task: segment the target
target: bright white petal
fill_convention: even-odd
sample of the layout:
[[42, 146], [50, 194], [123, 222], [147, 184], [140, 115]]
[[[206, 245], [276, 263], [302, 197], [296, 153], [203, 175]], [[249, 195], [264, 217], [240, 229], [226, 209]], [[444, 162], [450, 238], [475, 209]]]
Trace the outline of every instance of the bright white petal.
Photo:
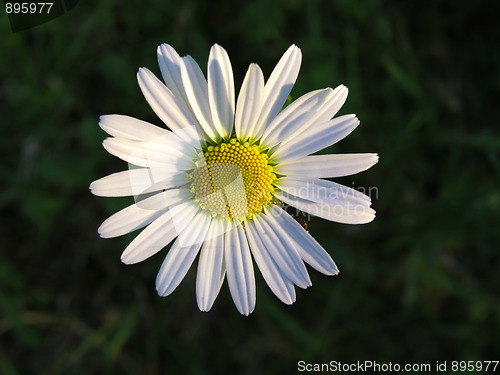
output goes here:
[[250, 251], [246, 237], [240, 223], [235, 223], [229, 231], [225, 233], [225, 247], [224, 252], [228, 284], [234, 302], [239, 312], [244, 315], [248, 315], [254, 310], [256, 298], [255, 280], [253, 266]]
[[302, 133], [312, 126], [326, 121], [331, 119], [345, 101], [347, 94], [347, 88], [340, 86], [334, 90], [330, 88], [314, 91], [306, 94], [294, 101], [281, 112], [277, 116], [264, 131], [261, 142], [269, 148], [277, 144], [295, 137], [302, 137]]
[[275, 197], [289, 205], [314, 216], [322, 217], [324, 219], [347, 224], [363, 224], [368, 223], [375, 218], [375, 211], [370, 208], [368, 204], [362, 202], [358, 204], [353, 204], [349, 201], [340, 199], [336, 200], [329, 200], [326, 202], [321, 202], [313, 201], [290, 194], [282, 191], [279, 191], [274, 194]]
[[208, 87], [207, 82], [198, 64], [189, 55], [182, 58], [181, 75], [188, 101], [199, 123], [206, 134], [211, 138], [215, 140], [220, 138], [216, 129], [213, 123], [211, 111], [208, 96]]
[[259, 119], [253, 131], [254, 137], [260, 137], [263, 131], [281, 110], [292, 88], [298, 75], [301, 63], [301, 50], [296, 45], [291, 45], [281, 58], [266, 83], [264, 90], [263, 105]]
[[298, 222], [289, 215], [286, 211], [275, 205], [270, 205], [268, 209], [270, 215], [284, 231], [288, 233], [296, 246], [295, 247], [303, 260], [320, 272], [327, 275], [335, 275], [339, 272], [336, 265], [330, 256]]
[[182, 60], [173, 47], [165, 43], [157, 47], [157, 53], [158, 63], [164, 80], [166, 85], [175, 96], [183, 105], [188, 112], [192, 113], [183, 84], [181, 74], [181, 70]]
[[276, 161], [283, 162], [300, 158], [318, 151], [339, 141], [348, 135], [359, 125], [359, 121], [355, 115], [345, 115], [314, 126], [303, 132], [300, 137], [296, 137], [284, 142], [278, 146], [272, 156]]
[[107, 133], [115, 137], [141, 141], [150, 140], [162, 136], [169, 131], [144, 121], [139, 120], [129, 116], [119, 115], [106, 115], [100, 116], [99, 126]]
[[201, 250], [200, 255], [197, 272], [196, 285], [196, 294], [198, 307], [202, 311], [209, 311], [211, 308], [219, 292], [222, 281], [224, 277], [224, 245], [223, 222], [219, 220], [212, 220], [211, 224]]
[[156, 288], [160, 296], [167, 296], [173, 292], [183, 279], [191, 266], [204, 240], [210, 225], [211, 216], [202, 211], [197, 213], [188, 226], [182, 232], [172, 246], [163, 262], [156, 279]]
[[150, 168], [162, 168], [174, 171], [180, 171], [192, 169], [194, 166], [192, 157], [195, 155], [195, 151], [188, 143], [182, 143], [180, 139], [170, 132], [167, 135], [143, 142], [139, 141], [135, 141], [119, 138], [108, 138], [103, 141], [103, 147], [111, 154], [133, 165]]
[[122, 262], [128, 264], [138, 263], [150, 257], [167, 245], [176, 237], [180, 234], [191, 221], [199, 209], [199, 205], [193, 205], [191, 201], [174, 206], [153, 222], [134, 239], [123, 252], [121, 258]]
[[190, 127], [198, 125], [196, 121], [186, 109], [185, 107], [165, 85], [152, 72], [145, 68], [140, 68], [137, 74], [138, 82], [144, 96], [153, 110], [157, 115], [171, 130], [176, 131], [185, 127]]
[[318, 203], [322, 203], [334, 206], [342, 206], [348, 208], [357, 205], [369, 207], [371, 203], [371, 198], [357, 190], [345, 186], [328, 180], [313, 178], [291, 177], [283, 177], [278, 180], [278, 185], [281, 190], [289, 194]]
[[[316, 109], [312, 109], [313, 113], [311, 114], [312, 118], [302, 124], [298, 121], [292, 122], [292, 125], [296, 125], [295, 130], [290, 129], [283, 134], [279, 136], [278, 141], [281, 142], [288, 142], [295, 138], [301, 140], [306, 137], [310, 129], [332, 118], [338, 111], [346, 101], [348, 94], [348, 89], [344, 85], [340, 85], [333, 90], [329, 89], [329, 97], [321, 107]], [[280, 112], [279, 116], [281, 116]]]
[[343, 85], [339, 85], [333, 90], [333, 94], [325, 110], [325, 114], [326, 116], [325, 120], [333, 118], [344, 104], [347, 98], [348, 94], [348, 88]]
[[102, 238], [110, 238], [120, 236], [131, 232], [141, 228], [149, 224], [165, 212], [168, 208], [190, 199], [190, 192], [186, 189], [176, 189], [160, 193], [148, 198], [136, 201], [136, 203], [125, 208], [119, 211], [104, 221], [98, 229], [98, 232]]
[[252, 219], [245, 222], [245, 229], [252, 254], [263, 277], [269, 287], [280, 300], [286, 304], [291, 304], [295, 302], [296, 296], [293, 283], [282, 273], [266, 247], [262, 242], [259, 236], [258, 232]]
[[282, 230], [268, 215], [263, 214], [254, 216], [253, 220], [255, 224], [256, 232], [264, 245], [284, 276], [289, 280], [298, 286], [304, 289], [312, 285], [306, 268], [302, 260], [296, 250], [287, 233]]
[[362, 154], [339, 154], [317, 155], [307, 156], [302, 158], [277, 164], [277, 173], [282, 175], [291, 176], [319, 178], [329, 178], [347, 176], [355, 174], [368, 169], [378, 162], [378, 155], [374, 153], [366, 153]]
[[170, 170], [159, 168], [139, 168], [137, 169], [132, 169], [116, 173], [102, 178], [91, 183], [90, 188], [92, 193], [98, 196], [116, 197], [125, 196], [136, 196], [174, 187], [182, 186], [190, 181], [185, 172], [175, 173]]
[[235, 101], [234, 83], [233, 72], [229, 57], [226, 51], [220, 46], [215, 44], [211, 49], [208, 61], [208, 96], [214, 125], [221, 137], [225, 138], [231, 135], [234, 123]]
[[263, 102], [264, 82], [264, 77], [262, 71], [258, 65], [254, 64], [250, 64], [249, 68], [243, 82], [240, 90], [236, 107], [235, 120], [235, 129], [237, 137], [241, 139], [246, 139], [249, 137], [255, 137], [253, 130], [257, 122], [260, 115]]

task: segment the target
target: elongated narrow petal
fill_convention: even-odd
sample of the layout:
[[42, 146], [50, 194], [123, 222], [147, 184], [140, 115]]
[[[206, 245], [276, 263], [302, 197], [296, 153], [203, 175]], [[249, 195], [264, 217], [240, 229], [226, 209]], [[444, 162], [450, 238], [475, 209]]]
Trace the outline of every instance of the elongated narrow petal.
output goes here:
[[189, 191], [186, 189], [177, 189], [159, 193], [155, 195], [139, 201], [119, 211], [104, 221], [98, 229], [98, 232], [102, 238], [110, 238], [120, 236], [131, 232], [146, 226], [156, 219], [161, 215], [165, 213], [168, 208], [188, 200], [189, 198]]
[[235, 116], [235, 128], [236, 134], [240, 139], [244, 140], [250, 137], [256, 137], [255, 128], [260, 115], [263, 103], [264, 82], [264, 78], [261, 68], [256, 64], [250, 64], [249, 68], [243, 82], [238, 98]]
[[233, 72], [229, 57], [226, 51], [220, 46], [215, 44], [211, 49], [208, 61], [208, 94], [210, 106], [212, 113], [213, 123], [219, 134], [223, 138], [230, 136], [233, 130], [235, 107], [235, 97]]
[[378, 155], [374, 153], [365, 153], [363, 154], [340, 154], [318, 155], [313, 155], [281, 163], [277, 167], [277, 173], [288, 176], [308, 177], [315, 178], [329, 178], [347, 176], [355, 174], [368, 169], [378, 162]]
[[370, 222], [375, 218], [375, 211], [372, 209], [363, 205], [346, 208], [345, 205], [337, 206], [321, 203], [311, 201], [282, 192], [277, 192], [275, 195], [278, 199], [306, 213], [323, 218], [327, 220], [348, 224], [362, 224]]
[[224, 243], [223, 222], [213, 219], [207, 233], [206, 239], [201, 249], [197, 272], [196, 285], [196, 294], [198, 307], [202, 311], [209, 311], [211, 308], [218, 294], [225, 274], [224, 259]]
[[272, 147], [279, 143], [297, 136], [301, 136], [307, 129], [316, 124], [329, 120], [338, 109], [336, 105], [338, 101], [335, 97], [342, 97], [341, 93], [347, 91], [343, 86], [334, 91], [330, 88], [314, 91], [306, 94], [296, 100], [279, 113], [266, 129], [262, 136], [261, 142], [268, 147]]
[[165, 80], [166, 85], [175, 96], [183, 105], [187, 112], [193, 114], [187, 98], [181, 75], [181, 70], [182, 60], [174, 48], [165, 43], [157, 47], [157, 56], [158, 62], [162, 75], [164, 82]]
[[294, 285], [281, 271], [270, 254], [270, 250], [263, 244], [253, 220], [246, 221], [245, 229], [252, 254], [263, 277], [269, 287], [280, 300], [286, 304], [291, 304], [295, 302], [296, 296]]
[[[338, 111], [346, 101], [348, 93], [348, 89], [344, 85], [340, 85], [332, 91], [328, 89], [329, 96], [327, 100], [325, 100], [324, 105], [317, 109], [313, 109], [313, 111], [317, 111], [317, 114], [313, 115], [313, 119], [305, 122], [300, 126], [296, 128], [296, 131], [287, 130], [286, 135], [281, 135], [278, 140], [281, 142], [288, 142], [298, 138], [299, 141], [308, 135], [311, 129], [322, 123], [331, 119]], [[296, 122], [292, 122], [294, 125]]]
[[268, 249], [271, 256], [285, 277], [298, 286], [305, 289], [312, 284], [305, 266], [296, 250], [287, 233], [283, 232], [280, 227], [275, 225], [271, 218], [264, 214], [255, 216], [253, 220], [259, 237], [266, 248]]
[[298, 222], [294, 219], [285, 211], [276, 205], [270, 205], [268, 209], [269, 217], [276, 222], [276, 225], [281, 227], [285, 232], [289, 233], [292, 240], [301, 258], [318, 271], [327, 275], [335, 275], [339, 273], [339, 271], [335, 263], [330, 256]]
[[92, 193], [98, 196], [116, 197], [125, 196], [136, 196], [174, 187], [181, 186], [189, 182], [189, 178], [185, 172], [174, 173], [171, 170], [160, 168], [151, 169], [147, 168], [140, 168], [138, 169], [132, 169], [116, 173], [102, 178], [91, 183], [90, 188]]
[[301, 50], [296, 45], [291, 45], [279, 61], [274, 69], [265, 85], [263, 99], [263, 105], [259, 119], [253, 131], [254, 137], [260, 137], [265, 128], [267, 127], [282, 108], [297, 78], [301, 63]]
[[314, 202], [335, 205], [360, 205], [368, 207], [371, 203], [371, 198], [359, 191], [334, 182], [326, 180], [314, 178], [292, 177], [284, 177], [279, 180], [279, 186], [282, 191]]
[[337, 142], [344, 138], [348, 135], [359, 125], [359, 121], [355, 115], [345, 115], [317, 125], [302, 133], [302, 137], [295, 137], [288, 141], [283, 142], [277, 150], [273, 153], [273, 157], [280, 162], [284, 162], [290, 160], [294, 160], [316, 152]]
[[166, 136], [149, 141], [142, 142], [138, 141], [132, 141], [120, 138], [108, 138], [103, 141], [103, 146], [108, 152], [133, 165], [150, 168], [161, 168], [174, 171], [188, 170], [193, 168], [193, 163], [192, 158], [196, 151], [188, 145], [181, 143], [174, 138], [170, 139]]
[[346, 102], [348, 95], [348, 91], [349, 91], [347, 87], [341, 84], [334, 89], [331, 97], [324, 111], [326, 116], [325, 120], [333, 118], [344, 104]]
[[156, 283], [157, 292], [161, 296], [167, 296], [172, 293], [184, 278], [192, 264], [204, 240], [210, 225], [211, 217], [206, 212], [200, 211], [195, 216], [184, 231], [179, 236], [166, 256], [157, 276]]
[[224, 252], [228, 284], [234, 302], [239, 312], [244, 315], [248, 315], [254, 310], [256, 298], [255, 280], [253, 266], [250, 252], [247, 240], [240, 223], [233, 223], [231, 229], [225, 233], [225, 247]]
[[311, 179], [291, 178], [281, 178], [279, 185], [282, 191], [276, 193], [276, 197], [284, 202], [312, 215], [321, 217], [330, 220], [350, 224], [358, 224], [370, 222], [375, 218], [375, 211], [370, 208], [371, 200], [368, 196], [358, 191], [330, 181], [319, 179]]
[[182, 203], [171, 208], [165, 213], [153, 222], [134, 239], [124, 251], [121, 257], [122, 262], [126, 264], [132, 264], [140, 262], [150, 257], [155, 254], [167, 245], [185, 229], [199, 209], [199, 206], [195, 206], [190, 202]]
[[165, 85], [152, 72], [145, 68], [140, 68], [137, 74], [138, 82], [144, 96], [153, 110], [157, 115], [171, 130], [175, 131], [179, 129], [197, 124], [196, 120], [191, 115], [186, 109], [185, 107]]
[[104, 115], [100, 117], [99, 126], [109, 134], [115, 137], [128, 139], [130, 140], [147, 141], [165, 135], [168, 131], [152, 124], [127, 116], [113, 114], [115, 115]]
[[214, 140], [218, 139], [219, 135], [213, 123], [211, 111], [208, 96], [208, 84], [198, 64], [189, 55], [182, 58], [181, 74], [188, 101], [198, 122], [207, 136]]

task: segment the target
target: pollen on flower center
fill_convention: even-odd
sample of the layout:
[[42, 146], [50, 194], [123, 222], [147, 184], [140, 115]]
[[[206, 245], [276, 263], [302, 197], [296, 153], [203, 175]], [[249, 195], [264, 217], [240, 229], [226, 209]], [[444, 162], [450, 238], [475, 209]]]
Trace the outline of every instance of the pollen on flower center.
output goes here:
[[234, 137], [228, 141], [222, 141], [214, 145], [206, 145], [198, 155], [195, 161], [196, 167], [191, 175], [191, 191], [195, 196], [195, 201], [199, 203], [202, 209], [210, 211], [213, 217], [219, 216], [228, 220], [236, 220], [241, 221], [247, 218], [251, 218], [253, 214], [262, 211], [265, 205], [271, 202], [274, 190], [273, 183], [277, 177], [265, 151], [261, 151], [257, 145], [246, 142], [241, 142]]

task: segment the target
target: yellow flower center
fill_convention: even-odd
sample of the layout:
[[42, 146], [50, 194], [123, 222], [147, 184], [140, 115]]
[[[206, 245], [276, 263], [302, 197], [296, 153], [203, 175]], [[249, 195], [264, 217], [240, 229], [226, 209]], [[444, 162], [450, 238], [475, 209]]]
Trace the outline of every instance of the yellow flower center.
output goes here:
[[214, 145], [206, 145], [198, 155], [195, 161], [196, 167], [191, 175], [191, 191], [195, 196], [195, 201], [199, 203], [202, 209], [209, 211], [213, 217], [219, 216], [228, 220], [236, 220], [241, 221], [263, 210], [266, 204], [271, 202], [274, 189], [273, 184], [276, 179], [273, 168], [266, 152], [261, 150], [257, 145], [246, 142], [241, 142], [234, 137], [228, 141], [221, 141]]

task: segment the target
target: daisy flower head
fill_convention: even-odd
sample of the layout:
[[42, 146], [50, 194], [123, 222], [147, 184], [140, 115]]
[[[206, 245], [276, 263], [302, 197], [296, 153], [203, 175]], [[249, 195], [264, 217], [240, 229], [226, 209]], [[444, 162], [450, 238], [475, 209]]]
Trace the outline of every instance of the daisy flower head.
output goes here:
[[217, 44], [210, 49], [206, 78], [198, 65], [189, 55], [181, 58], [171, 46], [164, 44], [158, 47], [157, 54], [163, 82], [146, 68], [140, 68], [137, 75], [139, 85], [148, 103], [166, 127], [161, 127], [124, 115], [105, 115], [100, 118], [99, 126], [110, 135], [102, 144], [108, 152], [129, 163], [129, 169], [94, 181], [90, 186], [92, 193], [99, 196], [133, 196], [136, 203], [116, 213], [102, 223], [97, 232], [104, 238], [116, 237], [145, 227], [122, 253], [121, 260], [128, 265], [148, 259], [173, 241], [157, 276], [156, 287], [160, 296], [167, 296], [178, 286], [199, 254], [196, 281], [196, 299], [201, 311], [210, 311], [226, 276], [234, 303], [241, 314], [248, 315], [254, 310], [256, 299], [254, 261], [272, 292], [287, 305], [296, 301], [295, 286], [306, 289], [311, 283], [305, 263], [326, 275], [337, 275], [338, 269], [331, 257], [311, 235], [283, 208], [282, 203], [314, 216], [342, 223], [357, 224], [371, 222], [375, 217], [370, 198], [360, 192], [325, 179], [354, 174], [367, 169], [378, 161], [378, 154], [311, 155], [343, 139], [359, 125], [356, 115], [334, 116], [346, 100], [348, 91], [344, 85], [313, 91], [302, 96], [281, 110], [298, 75], [301, 62], [301, 51], [295, 44], [288, 48], [266, 81], [258, 65], [251, 63], [236, 98], [232, 68], [227, 52]]

